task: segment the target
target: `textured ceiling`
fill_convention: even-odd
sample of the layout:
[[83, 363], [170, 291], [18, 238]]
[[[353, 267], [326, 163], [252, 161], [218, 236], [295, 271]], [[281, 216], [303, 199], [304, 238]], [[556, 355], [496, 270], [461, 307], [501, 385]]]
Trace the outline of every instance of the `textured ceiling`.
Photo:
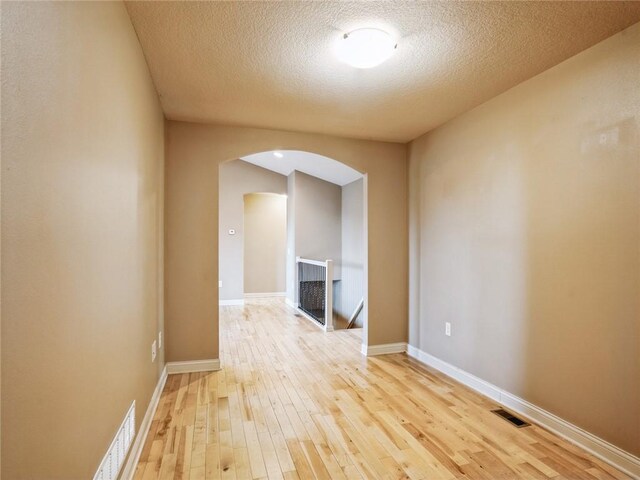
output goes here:
[[[166, 116], [171, 119], [315, 132], [344, 136], [406, 142], [640, 20], [640, 2], [299, 2], [127, 2], [128, 11], [140, 40]], [[398, 50], [388, 61], [373, 69], [359, 70], [339, 62], [332, 52], [333, 44], [342, 33], [364, 26], [380, 26], [399, 38]]]

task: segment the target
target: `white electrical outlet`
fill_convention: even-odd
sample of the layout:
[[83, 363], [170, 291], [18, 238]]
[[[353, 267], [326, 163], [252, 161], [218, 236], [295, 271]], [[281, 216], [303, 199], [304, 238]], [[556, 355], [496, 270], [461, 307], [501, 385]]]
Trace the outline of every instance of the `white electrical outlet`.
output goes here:
[[219, 284], [219, 288], [222, 288], [222, 282], [220, 279]]
[[451, 336], [451, 324], [450, 322], [446, 322], [445, 325], [445, 335], [447, 336]]
[[154, 343], [153, 341], [151, 349], [151, 354], [152, 362], [154, 362], [156, 358], [157, 352], [156, 342], [154, 339]]
[[162, 331], [159, 331], [158, 336], [158, 348], [162, 348]]

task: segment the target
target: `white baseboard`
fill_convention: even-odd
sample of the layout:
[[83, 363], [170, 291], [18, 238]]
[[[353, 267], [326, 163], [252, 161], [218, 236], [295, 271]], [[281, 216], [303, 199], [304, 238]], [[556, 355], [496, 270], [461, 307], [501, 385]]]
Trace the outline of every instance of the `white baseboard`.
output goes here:
[[395, 343], [375, 345], [369, 345], [361, 344], [361, 353], [366, 356], [372, 356], [389, 354], [402, 353], [406, 352], [407, 344], [404, 342], [398, 342], [400, 343]]
[[585, 450], [600, 459], [636, 479], [640, 479], [640, 458], [635, 456], [596, 436], [525, 400], [498, 387], [415, 347], [408, 345], [407, 350], [408, 355], [488, 397], [516, 412]]
[[220, 359], [209, 359], [207, 360], [181, 361], [179, 362], [168, 362], [166, 365], [167, 374], [175, 374], [188, 373], [212, 371], [220, 370]]
[[265, 293], [245, 293], [244, 296], [245, 299], [262, 298], [282, 297], [286, 297], [286, 292], [269, 292]]
[[243, 306], [244, 304], [244, 299], [234, 299], [230, 300], [219, 300], [219, 306]]
[[168, 362], [165, 366], [159, 379], [148, 406], [135, 439], [127, 460], [123, 468], [120, 476], [120, 480], [132, 480], [145, 442], [164, 387], [169, 374], [188, 373], [220, 370], [220, 363], [219, 359], [213, 359], [209, 360], [186, 361], [180, 362]]
[[155, 413], [167, 378], [168, 373], [166, 365], [165, 365], [151, 398], [137, 434], [135, 438], [126, 462], [119, 478], [122, 480], [132, 480], [143, 448]]
[[295, 309], [297, 309], [297, 305], [292, 300], [287, 297], [285, 300], [286, 305], [287, 305]]

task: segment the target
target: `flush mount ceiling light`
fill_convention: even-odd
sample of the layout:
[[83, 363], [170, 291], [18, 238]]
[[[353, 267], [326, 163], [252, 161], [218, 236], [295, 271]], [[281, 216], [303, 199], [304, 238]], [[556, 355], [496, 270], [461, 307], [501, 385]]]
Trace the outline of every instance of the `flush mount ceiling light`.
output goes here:
[[278, 158], [283, 158], [284, 155], [281, 152], [275, 151], [274, 150], [273, 155]]
[[374, 67], [382, 63], [392, 55], [397, 46], [395, 41], [390, 34], [382, 30], [374, 28], [362, 28], [343, 35], [338, 41], [336, 45], [336, 52], [339, 59], [344, 62], [354, 67], [364, 69]]

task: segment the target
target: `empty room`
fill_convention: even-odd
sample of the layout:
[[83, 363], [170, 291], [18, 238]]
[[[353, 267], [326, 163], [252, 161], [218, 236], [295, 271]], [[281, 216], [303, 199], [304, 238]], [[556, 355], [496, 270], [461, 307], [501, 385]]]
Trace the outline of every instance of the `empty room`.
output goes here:
[[446, 480], [640, 480], [640, 1], [4, 1], [0, 1], [0, 477], [4, 480], [311, 480], [315, 479]]

